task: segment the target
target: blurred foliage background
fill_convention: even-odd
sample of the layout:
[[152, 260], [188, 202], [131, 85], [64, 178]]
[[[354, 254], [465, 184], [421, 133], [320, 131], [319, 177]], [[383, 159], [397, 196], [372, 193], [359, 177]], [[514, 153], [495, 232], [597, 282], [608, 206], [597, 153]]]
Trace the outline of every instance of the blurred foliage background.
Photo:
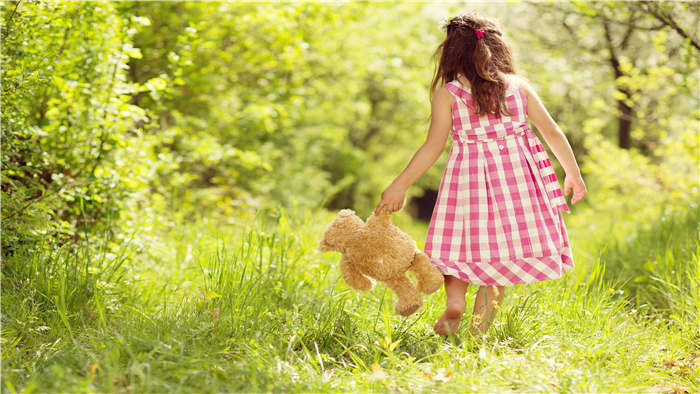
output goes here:
[[[123, 237], [117, 228], [130, 230], [142, 225], [145, 217], [158, 222], [164, 212], [175, 212], [183, 218], [203, 215], [223, 222], [295, 205], [333, 210], [350, 207], [365, 216], [375, 206], [383, 189], [401, 171], [426, 136], [429, 116], [428, 87], [433, 69], [430, 56], [444, 34], [438, 29], [440, 20], [466, 7], [461, 4], [372, 4], [177, 2], [74, 2], [16, 1], [2, 3], [2, 244], [6, 256], [17, 245], [50, 236], [66, 243], [81, 239], [81, 231], [108, 231], [110, 237]], [[621, 211], [643, 212], [670, 199], [673, 207], [694, 201], [698, 194], [699, 95], [698, 82], [698, 8], [691, 3], [615, 2], [481, 4], [469, 7], [497, 18], [515, 51], [519, 71], [533, 83], [552, 114], [570, 139], [590, 191], [585, 201], [575, 207], [574, 217], [595, 224], [582, 210], [601, 217]], [[407, 205], [406, 212], [427, 221], [447, 154], [409, 189], [409, 198], [429, 197]]]

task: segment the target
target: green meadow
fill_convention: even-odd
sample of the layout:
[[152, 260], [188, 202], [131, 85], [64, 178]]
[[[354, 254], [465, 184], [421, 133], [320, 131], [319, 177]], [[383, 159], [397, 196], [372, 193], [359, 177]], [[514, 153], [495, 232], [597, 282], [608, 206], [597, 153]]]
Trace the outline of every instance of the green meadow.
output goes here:
[[[364, 391], [562, 391], [607, 392], [614, 391], [695, 392], [700, 384], [698, 371], [700, 336], [698, 321], [700, 258], [698, 227], [700, 209], [696, 206], [677, 215], [659, 215], [648, 229], [630, 235], [629, 241], [600, 244], [586, 236], [572, 237], [576, 267], [559, 280], [510, 287], [488, 335], [477, 340], [468, 336], [464, 323], [458, 334], [445, 340], [432, 334], [432, 326], [442, 312], [444, 293], [425, 296], [425, 307], [406, 319], [393, 314], [394, 295], [380, 284], [365, 294], [348, 289], [338, 274], [336, 254], [318, 252], [315, 248], [324, 224], [334, 215], [282, 211], [276, 221], [223, 227], [200, 222], [163, 233], [162, 246], [172, 248], [170, 255], [154, 264], [150, 256], [135, 257], [128, 263], [122, 255], [110, 256], [100, 244], [93, 250], [49, 250], [47, 246], [22, 251], [3, 266], [3, 385], [8, 392], [91, 392]], [[410, 227], [416, 238], [425, 231], [423, 226]]]
[[[1, 382], [2, 393], [397, 392], [640, 392], [691, 393], [700, 391], [700, 94], [698, 8], [689, 3], [612, 2], [452, 4], [405, 3], [47, 2], [11, 1], [2, 3], [2, 143]], [[472, 338], [466, 328], [476, 287], [467, 292], [468, 311], [457, 333], [445, 339], [433, 334], [433, 325], [445, 309], [444, 291], [424, 296], [424, 306], [408, 318], [393, 314], [396, 295], [380, 283], [368, 292], [353, 291], [343, 282], [338, 267], [340, 253], [317, 251], [322, 232], [341, 208], [351, 208], [366, 219], [382, 193], [424, 140], [428, 125], [431, 55], [443, 34], [438, 28], [441, 18], [474, 8], [497, 19], [513, 46], [519, 70], [528, 77], [572, 144], [589, 193], [564, 216], [576, 266], [560, 279], [509, 287], [486, 337]], [[407, 191], [407, 205], [391, 219], [423, 248], [432, 204], [423, 199], [438, 189], [446, 154]], [[560, 181], [564, 174], [551, 153]]]

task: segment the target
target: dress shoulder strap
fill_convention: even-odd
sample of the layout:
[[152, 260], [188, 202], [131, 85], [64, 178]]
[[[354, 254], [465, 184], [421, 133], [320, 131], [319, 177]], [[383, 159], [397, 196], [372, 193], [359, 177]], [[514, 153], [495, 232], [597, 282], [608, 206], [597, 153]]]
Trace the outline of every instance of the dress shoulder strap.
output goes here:
[[527, 95], [525, 90], [523, 87], [524, 82], [525, 82], [523, 78], [517, 75], [513, 74], [514, 75], [509, 75], [509, 88], [516, 94], [520, 96], [523, 102], [523, 105], [527, 106]]
[[463, 89], [457, 81], [450, 81], [445, 84], [445, 86], [448, 90], [451, 93], [456, 97], [461, 98], [463, 95], [464, 91]]
[[516, 91], [520, 86], [522, 82], [521, 78], [518, 75], [514, 74], [507, 74], [506, 76], [508, 83], [508, 88], [514, 91]]

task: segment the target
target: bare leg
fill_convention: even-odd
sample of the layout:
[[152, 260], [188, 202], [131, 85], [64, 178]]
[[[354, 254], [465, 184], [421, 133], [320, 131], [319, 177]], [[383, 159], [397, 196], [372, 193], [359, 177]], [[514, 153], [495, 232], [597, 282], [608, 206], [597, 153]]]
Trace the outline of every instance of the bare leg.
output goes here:
[[447, 299], [446, 306], [446, 310], [435, 325], [434, 330], [438, 335], [445, 336], [453, 334], [457, 331], [461, 318], [464, 313], [466, 304], [465, 299], [465, 295], [469, 284], [453, 276], [445, 275], [445, 290]]
[[470, 333], [474, 336], [479, 336], [484, 334], [488, 329], [505, 294], [505, 286], [480, 286], [476, 294], [472, 316], [472, 323], [470, 327]]

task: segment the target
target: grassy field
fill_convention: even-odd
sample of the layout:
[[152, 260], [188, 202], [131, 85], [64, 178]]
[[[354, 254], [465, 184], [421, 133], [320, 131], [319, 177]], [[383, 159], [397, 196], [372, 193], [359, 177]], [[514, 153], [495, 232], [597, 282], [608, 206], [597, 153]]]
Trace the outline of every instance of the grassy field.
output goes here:
[[[432, 327], [445, 305], [443, 291], [425, 297], [426, 305], [410, 318], [393, 315], [394, 294], [381, 285], [366, 293], [353, 292], [340, 279], [337, 264], [340, 254], [316, 251], [319, 235], [335, 213], [281, 212], [277, 219], [217, 225], [201, 220], [187, 226], [176, 226], [139, 241], [141, 248], [94, 242], [76, 250], [27, 249], [5, 261], [2, 270], [2, 392], [173, 392], [276, 391], [474, 391], [697, 392], [700, 387], [700, 331], [698, 327], [700, 248], [698, 237], [699, 208], [694, 206], [673, 215], [662, 215], [636, 232], [609, 239], [572, 227], [570, 232], [576, 267], [560, 280], [509, 287], [501, 309], [487, 337], [475, 341], [467, 336], [465, 324], [456, 336], [447, 340], [432, 335]], [[401, 212], [394, 221], [423, 245], [426, 224], [415, 224]], [[470, 288], [468, 302], [472, 301], [476, 288]]]

